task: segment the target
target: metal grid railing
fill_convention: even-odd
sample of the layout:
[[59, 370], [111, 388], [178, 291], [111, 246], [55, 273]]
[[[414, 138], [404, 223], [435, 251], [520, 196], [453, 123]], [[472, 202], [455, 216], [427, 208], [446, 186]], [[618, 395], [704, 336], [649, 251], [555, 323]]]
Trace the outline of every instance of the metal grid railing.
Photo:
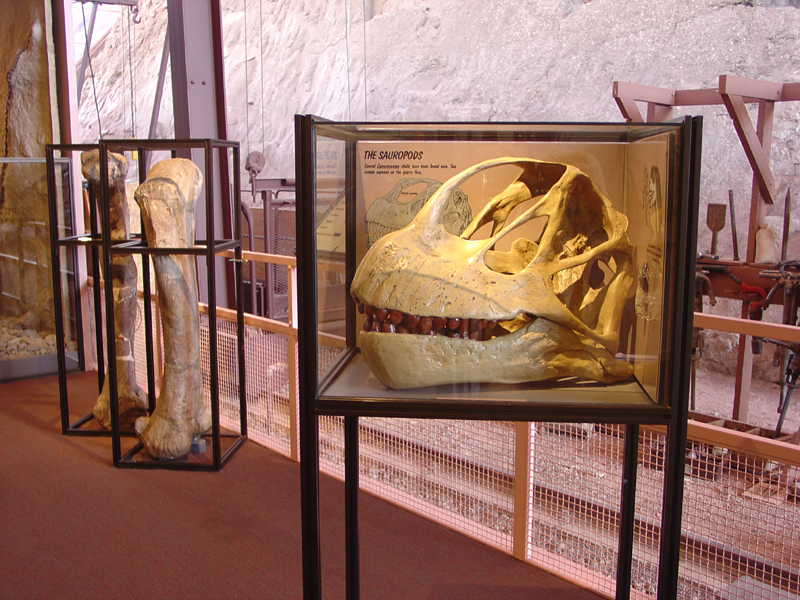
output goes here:
[[[373, 494], [507, 552], [515, 552], [521, 530], [524, 559], [611, 598], [615, 592], [619, 506], [625, 428], [619, 425], [525, 424], [530, 437], [530, 454], [517, 456], [519, 425], [513, 423], [437, 420], [364, 418], [360, 421], [360, 467], [362, 488]], [[797, 600], [800, 596], [800, 458], [783, 460], [753, 449], [753, 443], [711, 443], [690, 426], [683, 511], [683, 546], [678, 597], [689, 599], [743, 598]], [[297, 456], [297, 404], [290, 401], [297, 385], [296, 345], [292, 336], [248, 324], [245, 329], [246, 390], [249, 438], [286, 455]], [[665, 441], [662, 429], [642, 426], [640, 434], [631, 597], [656, 598]], [[236, 385], [235, 324], [218, 318], [221, 417], [230, 428], [237, 424]], [[325, 472], [343, 478], [343, 418], [320, 417], [320, 468]], [[325, 372], [342, 349], [320, 347], [319, 370]], [[517, 486], [522, 485], [524, 507], [514, 503], [521, 493]], [[528, 478], [520, 484], [515, 479], [526, 472]], [[137, 361], [144, 363], [144, 354], [137, 349]], [[766, 441], [770, 448], [781, 442]]]
[[561, 424], [541, 423], [532, 430], [529, 508], [527, 543], [527, 558], [533, 563], [577, 581], [585, 580], [591, 575], [594, 590], [611, 595], [615, 588], [619, 504], [622, 458], [624, 439], [613, 431], [588, 424]]
[[[631, 583], [632, 589], [655, 599], [657, 590], [658, 564], [660, 537], [660, 526], [662, 515], [662, 502], [664, 486], [663, 471], [666, 445], [665, 438], [662, 434], [645, 429], [641, 431], [639, 438], [639, 458], [635, 514], [636, 519]], [[700, 599], [704, 596], [692, 594], [684, 597]], [[622, 426], [616, 426], [621, 433], [625, 430]]]
[[289, 386], [296, 381], [289, 372], [288, 351], [288, 341], [286, 337], [279, 334], [262, 331], [246, 325], [245, 330], [245, 362], [246, 392], [248, 419], [248, 438], [285, 455], [291, 456], [291, 444], [292, 419], [296, 419], [291, 410]]
[[[361, 488], [402, 507], [497, 548], [511, 552], [514, 515], [514, 426], [509, 423], [448, 420], [361, 418], [359, 422], [360, 463], [359, 467]], [[339, 479], [344, 475], [343, 417], [320, 417], [320, 468], [324, 472]]]
[[684, 501], [684, 559], [681, 564], [681, 579], [698, 582], [723, 598], [751, 598], [755, 600], [800, 598], [800, 490], [797, 485], [799, 464], [761, 457], [756, 454], [715, 445], [693, 442], [688, 449], [687, 474]]
[[[220, 425], [236, 433], [240, 433], [239, 384], [239, 373], [237, 347], [236, 322], [221, 319], [217, 314], [217, 329], [216, 336], [217, 350], [216, 355]], [[209, 343], [209, 318], [207, 314], [200, 314], [200, 359], [203, 381], [204, 394], [206, 402], [210, 403], [211, 396]]]

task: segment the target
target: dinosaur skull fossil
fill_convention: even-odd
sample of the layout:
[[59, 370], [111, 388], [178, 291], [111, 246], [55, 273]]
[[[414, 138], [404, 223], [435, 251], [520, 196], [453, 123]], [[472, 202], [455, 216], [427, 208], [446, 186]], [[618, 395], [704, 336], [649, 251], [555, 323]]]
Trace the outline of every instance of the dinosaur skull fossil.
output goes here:
[[[456, 175], [439, 188], [407, 227], [380, 238], [369, 250], [355, 273], [350, 292], [360, 311], [366, 314], [358, 345], [375, 377], [385, 385], [397, 389], [461, 382], [513, 383], [575, 377], [608, 383], [628, 379], [632, 374], [632, 364], [612, 357], [617, 350], [622, 312], [633, 279], [632, 248], [626, 234], [627, 220], [594, 185], [589, 177], [571, 165], [520, 158], [500, 158], [482, 162]], [[491, 199], [460, 237], [447, 232], [443, 224], [443, 213], [452, 195], [468, 178], [484, 170], [510, 164], [522, 168], [521, 174], [502, 192]], [[496, 249], [499, 241], [533, 220], [547, 220], [536, 242], [519, 236], [507, 252]], [[471, 239], [484, 224], [493, 224], [488, 239]], [[506, 226], [511, 210], [525, 203], [532, 204], [516, 218]]]

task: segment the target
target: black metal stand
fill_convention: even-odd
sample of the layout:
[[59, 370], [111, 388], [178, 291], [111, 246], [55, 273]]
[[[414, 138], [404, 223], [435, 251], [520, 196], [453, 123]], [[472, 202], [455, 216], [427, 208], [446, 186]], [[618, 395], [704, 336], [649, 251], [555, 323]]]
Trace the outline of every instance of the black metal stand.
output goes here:
[[[215, 239], [214, 227], [216, 206], [215, 193], [222, 195], [233, 216], [240, 212], [240, 184], [238, 167], [233, 167], [234, 177], [232, 190], [213, 179], [214, 167], [228, 170], [228, 152], [232, 152], [232, 165], [239, 165], [239, 143], [208, 139], [204, 140], [104, 140], [100, 142], [100, 177], [103, 184], [103, 207], [109, 206], [109, 198], [107, 165], [109, 152], [138, 151], [140, 170], [140, 184], [145, 178], [144, 167], [148, 152], [168, 151], [174, 154], [201, 150], [204, 155], [206, 238], [196, 241], [194, 248], [153, 248], [148, 246], [144, 231], [140, 239], [113, 244], [107, 235], [103, 239], [103, 261], [105, 272], [110, 272], [112, 254], [138, 254], [142, 256], [144, 297], [145, 307], [145, 336], [148, 361], [148, 388], [152, 411], [154, 407], [155, 387], [152, 329], [149, 325], [150, 309], [149, 257], [155, 255], [169, 255], [186, 254], [205, 258], [206, 278], [208, 298], [209, 346], [209, 385], [212, 420], [211, 432], [202, 436], [211, 441], [211, 448], [174, 461], [159, 461], [148, 456], [140, 442], [122, 455], [115, 361], [115, 340], [113, 292], [110, 285], [105, 288], [108, 375], [111, 379], [110, 396], [113, 461], [115, 466], [128, 468], [219, 471], [245, 441], [247, 437], [244, 360], [244, 333], [240, 230], [240, 219], [232, 219], [231, 238]], [[240, 433], [222, 430], [220, 422], [217, 322], [217, 305], [216, 256], [227, 250], [234, 250], [234, 278], [237, 321], [237, 348]], [[110, 231], [110, 213], [104, 208], [102, 216], [102, 231]], [[215, 163], [214, 152], [220, 153]]]
[[[682, 275], [693, 271], [696, 243], [701, 119], [689, 117], [679, 124], [682, 148], [680, 172], [683, 176], [669, 218], [672, 225], [667, 241], [670, 257], [664, 261], [667, 276], [661, 354], [666, 358], [659, 373], [658, 388], [662, 404], [649, 406], [596, 405], [562, 406], [552, 402], [542, 404], [465, 399], [399, 399], [347, 396], [339, 392], [321, 398], [325, 389], [358, 353], [354, 343], [355, 311], [350, 304], [345, 309], [347, 347], [322, 381], [318, 374], [318, 349], [317, 254], [315, 225], [316, 193], [315, 166], [316, 152], [315, 125], [325, 129], [325, 136], [342, 142], [348, 159], [345, 174], [347, 198], [354, 194], [352, 168], [358, 124], [343, 124], [342, 132], [331, 132], [327, 121], [299, 114], [295, 120], [297, 191], [297, 227], [299, 279], [299, 338], [301, 478], [302, 497], [304, 600], [321, 600], [319, 520], [319, 432], [317, 419], [321, 415], [341, 415], [345, 420], [346, 593], [348, 600], [359, 599], [358, 504], [359, 459], [358, 416], [569, 422], [620, 423], [626, 426], [619, 532], [616, 599], [627, 600], [630, 594], [635, 527], [635, 503], [640, 423], [668, 426], [667, 461], [664, 476], [664, 504], [659, 565], [659, 598], [677, 598], [677, 570], [680, 556], [681, 520], [686, 437], [687, 401], [691, 355], [691, 317], [694, 279]], [[354, 253], [351, 248], [353, 213], [348, 207], [345, 287], [349, 289], [355, 267]], [[457, 139], [463, 133], [415, 131], [407, 132], [408, 139]], [[494, 139], [495, 132], [468, 132], [465, 139]], [[366, 131], [365, 139], [374, 132]]]
[[623, 460], [623, 477], [622, 481], [618, 548], [616, 600], [628, 600], [630, 596], [631, 572], [633, 553], [635, 522], [635, 503], [638, 457], [639, 426], [635, 423], [625, 426], [625, 444]]
[[344, 417], [345, 458], [345, 500], [346, 522], [346, 597], [351, 600], [359, 600], [360, 593], [359, 529], [358, 525], [359, 459], [358, 417]]
[[[66, 435], [111, 436], [114, 466], [130, 468], [219, 471], [247, 438], [244, 357], [244, 331], [240, 231], [240, 221], [231, 217], [240, 211], [239, 150], [238, 143], [216, 140], [104, 140], [95, 145], [48, 145], [47, 151], [48, 187], [50, 198], [50, 226], [58, 357], [62, 431]], [[210, 449], [175, 461], [160, 461], [150, 458], [139, 442], [123, 454], [120, 438], [133, 436], [133, 432], [121, 432], [119, 424], [118, 395], [116, 383], [115, 338], [113, 291], [110, 283], [102, 293], [99, 274], [111, 272], [111, 257], [115, 254], [138, 254], [142, 256], [142, 274], [144, 305], [144, 327], [149, 413], [155, 411], [156, 397], [154, 347], [150, 281], [150, 256], [157, 254], [187, 254], [205, 258], [208, 298], [209, 344], [209, 366], [208, 371], [212, 418], [212, 430], [202, 437], [210, 441]], [[193, 248], [148, 248], [145, 233], [128, 240], [115, 242], [101, 232], [110, 231], [108, 176], [108, 152], [139, 152], [139, 182], [146, 180], [147, 152], [189, 153], [193, 150], [204, 152], [203, 164], [206, 180], [204, 200], [206, 220], [205, 240], [198, 240]], [[64, 312], [60, 274], [60, 254], [65, 248], [74, 254], [79, 245], [88, 249], [95, 279], [93, 290], [98, 368], [98, 393], [102, 390], [105, 377], [109, 377], [111, 429], [88, 428], [93, 419], [91, 412], [73, 423], [69, 423], [69, 401], [63, 325]], [[217, 305], [216, 256], [227, 250], [233, 250], [233, 293], [236, 303], [237, 322], [236, 326], [239, 399], [239, 433], [222, 429], [219, 418], [219, 373], [217, 351]], [[89, 203], [91, 231], [89, 235], [59, 236], [56, 179], [55, 154], [96, 150], [100, 151], [101, 197], [99, 214], [91, 189]], [[224, 197], [232, 214], [216, 214], [228, 227], [230, 234], [226, 239], [215, 239], [215, 199], [221, 205]], [[227, 173], [230, 153], [233, 167], [233, 185], [224, 185], [210, 176], [216, 169]], [[103, 320], [101, 302], [105, 302], [106, 316]], [[103, 341], [103, 323], [106, 335]]]
[[[82, 144], [63, 144], [59, 145], [47, 145], [46, 150], [47, 180], [48, 191], [54, 307], [59, 388], [62, 435], [91, 436], [111, 436], [110, 429], [89, 427], [94, 419], [92, 412], [70, 423], [68, 375], [64, 321], [65, 317], [63, 291], [61, 279], [62, 267], [62, 251], [66, 251], [75, 268], [75, 298], [79, 299], [80, 291], [78, 285], [80, 263], [77, 257], [77, 249], [82, 246], [88, 250], [95, 278], [94, 292], [94, 318], [96, 325], [96, 342], [98, 369], [98, 394], [102, 390], [105, 375], [103, 351], [101, 293], [99, 282], [99, 248], [102, 244], [102, 237], [97, 228], [97, 213], [92, 191], [90, 189], [90, 235], [82, 235], [75, 232], [74, 207], [76, 200], [72, 195], [74, 178], [73, 170], [68, 168], [69, 184], [64, 208], [70, 219], [69, 235], [63, 236], [59, 230], [59, 197], [56, 165], [62, 161], [69, 162], [70, 153], [96, 150], [98, 145]], [[86, 358], [83, 351], [83, 313], [80, 302], [76, 302], [76, 335], [80, 369], [84, 368]], [[56, 151], [62, 156], [56, 157]]]

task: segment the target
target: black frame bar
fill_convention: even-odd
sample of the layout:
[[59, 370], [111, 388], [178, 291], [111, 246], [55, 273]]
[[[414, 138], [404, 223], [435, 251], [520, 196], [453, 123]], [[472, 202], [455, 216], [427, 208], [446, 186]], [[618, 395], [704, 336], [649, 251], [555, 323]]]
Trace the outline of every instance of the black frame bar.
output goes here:
[[[233, 227], [230, 239], [214, 240], [213, 187], [210, 180], [217, 152], [217, 167], [227, 172], [229, 155], [233, 168], [233, 185], [229, 205], [233, 215], [240, 210], [239, 146], [237, 142], [206, 139], [202, 140], [103, 140], [97, 144], [47, 145], [48, 190], [50, 198], [51, 257], [54, 267], [53, 276], [59, 372], [59, 384], [62, 430], [65, 435], [111, 436], [112, 440], [112, 457], [115, 467], [131, 468], [219, 471], [247, 438], [247, 417], [245, 396], [244, 337], [240, 227], [239, 219], [232, 219]], [[122, 456], [121, 439], [125, 434], [120, 431], [115, 359], [108, 360], [104, 374], [103, 320], [100, 300], [101, 294], [100, 265], [105, 273], [110, 272], [111, 254], [141, 254], [144, 302], [145, 346], [148, 380], [148, 401], [150, 414], [155, 408], [156, 397], [149, 256], [157, 254], [189, 254], [205, 258], [209, 285], [208, 319], [209, 323], [209, 371], [212, 418], [212, 461], [203, 462], [136, 460], [143, 446], [139, 443]], [[139, 152], [139, 183], [146, 179], [146, 155], [152, 151], [167, 151], [174, 155], [181, 150], [199, 149], [204, 151], [204, 166], [206, 175], [205, 196], [207, 214], [205, 240], [196, 240], [196, 248], [148, 248], [145, 231], [129, 240], [115, 243], [100, 232], [110, 231], [110, 215], [108, 209], [108, 152]], [[110, 396], [111, 430], [91, 430], [83, 427], [93, 419], [91, 412], [70, 425], [63, 327], [63, 306], [59, 276], [60, 248], [71, 247], [73, 251], [79, 246], [88, 246], [95, 279], [94, 292], [98, 363], [98, 392], [102, 389], [105, 377], [110, 377]], [[217, 359], [216, 304], [214, 283], [216, 254], [226, 250], [234, 250], [234, 274], [237, 320], [237, 347], [240, 433], [223, 432], [219, 420], [219, 379]], [[102, 185], [99, 214], [90, 188], [90, 214], [91, 232], [89, 236], [75, 235], [59, 238], [57, 232], [55, 152], [69, 153], [85, 151], [99, 149]], [[110, 359], [115, 356], [113, 312], [113, 289], [107, 285], [104, 296], [106, 312], [105, 327], [105, 352]], [[222, 193], [228, 193], [228, 188], [223, 186]]]
[[[58, 234], [58, 200], [56, 163], [69, 160], [72, 153], [98, 149], [98, 144], [52, 144], [46, 146], [47, 187], [48, 191], [54, 307], [60, 404], [61, 429], [63, 435], [90, 436], [111, 436], [111, 431], [104, 429], [89, 429], [85, 427], [95, 418], [91, 412], [70, 423], [65, 341], [63, 292], [60, 279], [61, 269], [61, 248], [68, 248], [71, 252], [77, 275], [78, 263], [76, 252], [78, 246], [86, 247], [90, 253], [95, 283], [93, 287], [98, 371], [98, 394], [102, 391], [105, 376], [102, 331], [102, 316], [98, 249], [102, 243], [102, 236], [97, 228], [97, 213], [92, 190], [89, 190], [89, 203], [90, 235], [75, 234], [64, 237]], [[84, 369], [87, 357], [83, 356], [83, 316], [79, 301], [76, 305], [79, 332], [77, 337], [80, 367]], [[69, 187], [69, 207], [74, 230], [77, 226], [74, 216], [74, 204], [77, 200], [72, 195], [72, 185]], [[70, 165], [70, 185], [74, 182], [74, 172]], [[75, 288], [76, 299], [79, 299], [79, 290]], [[55, 156], [56, 151], [60, 153], [60, 157]]]

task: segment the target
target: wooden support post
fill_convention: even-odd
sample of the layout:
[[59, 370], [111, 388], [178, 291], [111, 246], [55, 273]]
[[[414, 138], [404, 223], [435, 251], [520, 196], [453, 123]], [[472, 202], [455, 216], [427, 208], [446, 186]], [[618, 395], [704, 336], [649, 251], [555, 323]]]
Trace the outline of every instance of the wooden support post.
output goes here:
[[514, 521], [513, 530], [513, 556], [520, 560], [527, 560], [527, 553], [528, 523], [530, 519], [529, 489], [531, 444], [531, 422], [516, 422], [515, 460]]
[[[774, 101], [760, 100], [756, 128], [752, 129], [752, 124], [743, 104], [723, 93], [723, 99], [736, 128], [749, 159], [753, 153], [759, 160], [751, 159], [754, 172], [751, 194], [751, 201], [746, 254], [746, 263], [755, 263], [756, 249], [756, 233], [765, 220], [767, 196], [763, 195], [771, 190], [772, 180], [769, 171], [769, 164], [773, 127]], [[750, 336], [740, 335], [737, 356], [737, 370], [735, 383], [732, 419], [746, 422], [748, 418], [753, 359]], [[741, 315], [744, 320], [749, 318], [749, 306], [745, 303], [742, 307]], [[753, 133], [744, 134], [749, 128]]]

